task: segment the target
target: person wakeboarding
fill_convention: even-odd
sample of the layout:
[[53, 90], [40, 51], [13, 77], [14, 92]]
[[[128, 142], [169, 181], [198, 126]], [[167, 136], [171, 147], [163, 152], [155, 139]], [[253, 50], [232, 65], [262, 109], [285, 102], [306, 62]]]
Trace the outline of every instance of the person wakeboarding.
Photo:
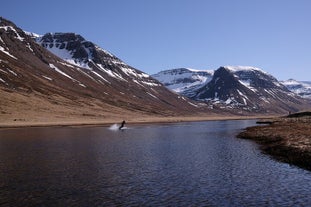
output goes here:
[[123, 120], [120, 127], [119, 126], [119, 130], [123, 129], [126, 122]]

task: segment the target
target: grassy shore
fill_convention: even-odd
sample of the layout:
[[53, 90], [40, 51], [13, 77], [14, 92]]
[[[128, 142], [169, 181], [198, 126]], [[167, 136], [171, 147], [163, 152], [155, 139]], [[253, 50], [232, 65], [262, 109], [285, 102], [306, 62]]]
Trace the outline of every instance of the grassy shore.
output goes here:
[[90, 119], [83, 117], [78, 117], [63, 119], [58, 119], [51, 117], [47, 118], [43, 120], [37, 119], [20, 119], [12, 120], [14, 119], [6, 120], [0, 120], [0, 128], [9, 128], [32, 127], [47, 127], [70, 126], [109, 126], [115, 123], [121, 123], [123, 119], [129, 124], [133, 125], [138, 124], [146, 124], [169, 123], [186, 122], [203, 121], [226, 120], [234, 120], [253, 119], [257, 119], [261, 117], [255, 116], [225, 116], [227, 115], [211, 116], [202, 115], [200, 116], [173, 116], [169, 117], [159, 116], [128, 116], [124, 117], [118, 116], [106, 118], [100, 117], [94, 117]]
[[261, 145], [261, 149], [266, 153], [273, 156], [277, 160], [298, 166], [311, 171], [311, 113], [308, 112], [306, 113], [293, 114], [287, 117], [270, 120], [271, 124], [267, 125], [257, 126], [247, 128], [247, 129], [239, 134], [238, 137], [241, 138], [254, 140]]

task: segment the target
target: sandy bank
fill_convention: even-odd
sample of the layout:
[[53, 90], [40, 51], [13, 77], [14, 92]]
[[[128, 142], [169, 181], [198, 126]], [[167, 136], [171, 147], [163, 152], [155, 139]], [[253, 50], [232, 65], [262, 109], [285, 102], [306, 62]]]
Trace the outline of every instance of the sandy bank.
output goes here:
[[266, 153], [273, 156], [277, 160], [298, 166], [311, 171], [311, 116], [307, 116], [305, 117], [281, 118], [274, 120], [272, 124], [269, 125], [250, 127], [237, 136], [241, 138], [254, 140], [261, 145], [261, 149]]

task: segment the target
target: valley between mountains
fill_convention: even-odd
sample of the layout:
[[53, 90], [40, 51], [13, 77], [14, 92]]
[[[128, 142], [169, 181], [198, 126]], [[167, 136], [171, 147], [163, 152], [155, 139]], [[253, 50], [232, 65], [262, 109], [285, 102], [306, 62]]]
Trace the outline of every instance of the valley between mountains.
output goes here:
[[292, 80], [287, 82], [280, 82], [271, 75], [256, 67], [225, 66], [213, 71], [193, 70], [184, 68], [164, 71], [151, 76], [126, 64], [122, 60], [79, 35], [74, 33], [48, 33], [44, 35], [37, 35], [24, 31], [12, 22], [0, 17], [0, 126], [66, 125], [75, 124], [105, 124], [118, 122], [125, 120], [132, 122], [143, 122], [221, 119], [255, 116], [267, 116], [310, 109], [310, 85]]

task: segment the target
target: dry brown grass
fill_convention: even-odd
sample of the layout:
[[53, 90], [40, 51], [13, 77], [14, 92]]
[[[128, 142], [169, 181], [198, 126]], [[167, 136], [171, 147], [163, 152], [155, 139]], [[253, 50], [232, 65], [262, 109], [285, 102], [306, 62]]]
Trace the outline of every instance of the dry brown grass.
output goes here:
[[130, 124], [175, 122], [188, 121], [223, 120], [232, 119], [245, 119], [256, 118], [258, 117], [244, 116], [231, 116], [227, 114], [222, 114], [222, 115], [210, 112], [185, 115], [178, 114], [169, 116], [149, 113], [141, 111], [133, 111], [124, 109], [103, 103], [95, 99], [91, 100], [81, 99], [73, 101], [64, 97], [55, 95], [46, 97], [41, 97], [37, 94], [31, 93], [27, 94], [23, 93], [14, 93], [0, 89], [0, 127], [16, 127], [39, 126], [55, 126], [78, 125], [108, 125], [114, 123], [118, 123], [125, 119]]
[[271, 125], [260, 126], [250, 127], [243, 132], [238, 135], [238, 137], [246, 139], [250, 139], [254, 140], [263, 146], [261, 147], [264, 152], [271, 155], [278, 160], [299, 166], [306, 169], [311, 170], [311, 119], [308, 115], [308, 117], [294, 118], [281, 118], [274, 120]]

